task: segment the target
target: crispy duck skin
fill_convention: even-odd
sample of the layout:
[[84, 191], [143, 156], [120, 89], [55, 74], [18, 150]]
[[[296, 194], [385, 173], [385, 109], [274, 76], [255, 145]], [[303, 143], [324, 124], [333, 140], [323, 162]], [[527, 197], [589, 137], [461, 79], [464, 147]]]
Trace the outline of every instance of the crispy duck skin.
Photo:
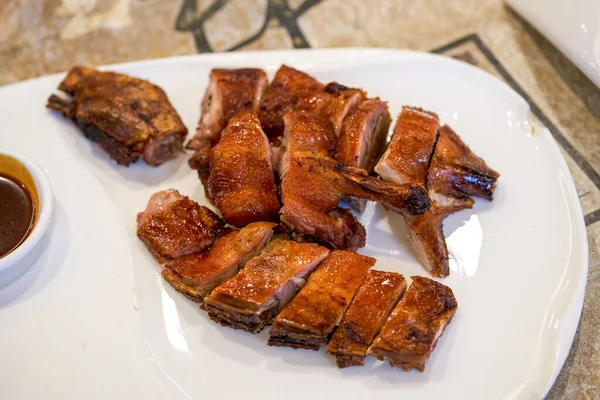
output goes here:
[[451, 289], [446, 286], [428, 278], [413, 276], [412, 283], [383, 326], [379, 334], [369, 348], [367, 354], [375, 356], [381, 360], [387, 359], [394, 368], [400, 366], [403, 370], [407, 371], [413, 368], [422, 372], [440, 337], [458, 309], [458, 304]]
[[366, 93], [359, 89], [349, 88], [334, 82], [325, 85], [324, 91], [330, 94], [330, 98], [319, 111], [320, 116], [328, 120], [332, 123], [334, 131], [337, 137], [341, 135], [343, 123], [347, 116], [360, 104], [362, 100], [366, 99]]
[[222, 220], [209, 209], [199, 205], [174, 189], [170, 189], [153, 194], [148, 203], [146, 210], [137, 215], [137, 235], [144, 243], [152, 255], [161, 263], [197, 252], [212, 245], [224, 224]]
[[282, 200], [281, 221], [296, 234], [305, 236], [335, 249], [356, 249], [365, 245], [365, 230], [349, 211], [338, 207], [339, 202], [345, 195], [380, 202], [402, 213], [415, 214], [424, 213], [430, 206], [429, 199], [424, 188], [420, 186], [391, 184], [369, 176], [364, 169], [350, 167], [329, 157], [328, 152], [335, 142], [333, 131], [327, 121], [320, 117], [306, 113], [290, 113], [285, 116], [286, 126], [286, 136], [284, 140], [288, 149], [282, 159], [280, 171]]
[[157, 166], [181, 153], [187, 130], [162, 89], [146, 81], [121, 74], [110, 72], [102, 72], [91, 68], [78, 66], [71, 69], [64, 80], [59, 84], [59, 89], [72, 97], [71, 101], [53, 95], [48, 99], [47, 107], [62, 113], [65, 117], [73, 120], [88, 139], [97, 143], [119, 164], [128, 165], [141, 157], [150, 165]]
[[255, 333], [260, 332], [265, 326], [270, 325], [277, 314], [294, 296], [304, 284], [307, 277], [329, 253], [328, 249], [313, 243], [299, 243], [288, 240], [277, 239], [270, 242], [261, 254], [249, 260], [241, 272], [214, 289], [210, 295], [206, 297], [204, 306], [212, 320], [222, 325]]
[[161, 273], [163, 278], [167, 281], [177, 290], [192, 300], [203, 303], [204, 297], [208, 295], [211, 290], [236, 274], [249, 259], [259, 254], [267, 244], [273, 235], [273, 229], [276, 224], [268, 222], [256, 222], [250, 224], [238, 231], [232, 230], [222, 234], [209, 249], [187, 256], [176, 259], [167, 263]]
[[433, 191], [457, 197], [466, 197], [470, 196], [481, 197], [490, 201], [493, 199], [493, 194], [496, 186], [496, 182], [500, 175], [488, 166], [483, 159], [475, 155], [454, 131], [449, 126], [445, 125], [440, 128], [439, 138], [431, 162], [427, 179], [427, 185]]
[[297, 295], [278, 315], [270, 332], [269, 345], [317, 350], [326, 343], [330, 335], [342, 317], [359, 287], [376, 260], [350, 251], [335, 250], [323, 261], [319, 267], [309, 278], [306, 284]]
[[210, 161], [210, 173], [208, 181], [208, 191], [211, 199], [221, 212], [225, 221], [233, 226], [242, 227], [252, 222], [263, 221], [278, 221], [280, 206], [275, 184], [275, 179], [271, 159], [271, 150], [267, 137], [262, 131], [258, 117], [255, 112], [245, 111], [232, 118], [222, 134], [221, 141], [211, 150]]
[[439, 121], [436, 114], [413, 107], [404, 106], [399, 116], [391, 142], [381, 158], [375, 167], [377, 174], [387, 181], [399, 184], [406, 183], [421, 185], [425, 183], [429, 164], [438, 133]]
[[404, 293], [407, 287], [405, 278], [399, 273], [371, 270], [358, 290], [352, 302], [332, 336], [327, 348], [327, 352], [334, 355], [339, 368], [364, 365], [364, 361], [368, 348], [372, 341], [379, 332], [383, 324]]
[[205, 186], [208, 179], [210, 150], [220, 141], [221, 133], [231, 118], [243, 111], [257, 111], [268, 84], [266, 73], [262, 69], [246, 68], [240, 69], [212, 69], [210, 76], [210, 81], [201, 104], [201, 118], [195, 136], [188, 143], [186, 147], [196, 151], [188, 161], [189, 166], [197, 171], [202, 182]]
[[425, 214], [416, 216], [405, 216], [404, 218], [410, 231], [409, 238], [413, 249], [420, 263], [435, 277], [444, 277], [449, 275], [449, 256], [444, 234], [443, 229], [443, 222], [445, 218], [451, 214], [461, 210], [472, 208], [474, 201], [470, 198], [457, 198], [453, 196], [448, 196], [429, 191], [432, 202], [432, 207]]

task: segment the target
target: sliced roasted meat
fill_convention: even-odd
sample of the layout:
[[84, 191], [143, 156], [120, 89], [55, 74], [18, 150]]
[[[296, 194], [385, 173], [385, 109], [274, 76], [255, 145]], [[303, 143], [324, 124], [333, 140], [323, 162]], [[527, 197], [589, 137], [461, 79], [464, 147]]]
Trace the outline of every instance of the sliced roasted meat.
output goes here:
[[327, 348], [327, 352], [334, 355], [339, 368], [363, 365], [367, 350], [372, 341], [379, 332], [383, 324], [406, 290], [407, 284], [403, 276], [397, 273], [371, 270], [358, 290], [352, 302], [332, 336]]
[[179, 258], [169, 262], [162, 271], [162, 276], [177, 290], [193, 300], [202, 303], [205, 296], [209, 294], [211, 290], [236, 274], [249, 259], [259, 254], [271, 239], [275, 224], [268, 222], [256, 222], [250, 224], [238, 231], [233, 230], [222, 234], [209, 249], [187, 256]]
[[212, 149], [210, 159], [210, 173], [208, 181], [208, 192], [211, 199], [221, 212], [226, 222], [237, 227], [242, 227], [252, 222], [261, 221], [278, 221], [280, 206], [276, 190], [274, 173], [271, 161], [271, 150], [268, 140], [262, 130], [256, 113], [247, 111], [239, 114], [232, 118], [224, 131], [218, 144]]
[[329, 253], [328, 249], [312, 243], [298, 243], [294, 241], [275, 239], [259, 255], [249, 260], [241, 272], [214, 289], [210, 295], [205, 298], [205, 308], [212, 320], [223, 325], [257, 334], [266, 326], [272, 323], [273, 319], [277, 314], [295, 295], [304, 284], [307, 277]]
[[174, 189], [170, 189], [156, 193], [150, 198], [146, 210], [137, 215], [137, 235], [144, 243], [152, 255], [161, 263], [197, 252], [212, 245], [223, 225], [223, 221], [209, 209], [196, 203]]
[[279, 137], [283, 134], [284, 126], [283, 116], [286, 112], [293, 111], [302, 111], [319, 112], [321, 108], [330, 98], [329, 94], [325, 92], [325, 86], [309, 75], [303, 72], [285, 65], [282, 65], [276, 73], [272, 81], [269, 85], [261, 102], [259, 114], [263, 129], [271, 140]]
[[491, 201], [500, 174], [488, 167], [483, 159], [475, 155], [454, 131], [449, 126], [445, 125], [440, 128], [439, 138], [431, 162], [427, 179], [427, 184], [432, 191], [460, 197], [474, 196], [484, 198]]
[[340, 136], [342, 129], [342, 125], [348, 114], [360, 104], [362, 100], [366, 98], [366, 94], [360, 89], [349, 88], [334, 82], [330, 83], [324, 88], [325, 92], [331, 94], [328, 100], [320, 110], [319, 113], [322, 117], [328, 120], [332, 123], [336, 136]]
[[[303, 235], [333, 248], [342, 249], [363, 247], [365, 243], [365, 230], [349, 211], [338, 207], [339, 201], [346, 195], [381, 202], [391, 208], [403, 213], [414, 214], [424, 213], [430, 205], [427, 193], [422, 186], [391, 184], [369, 176], [364, 169], [350, 167], [329, 157], [326, 148], [335, 142], [326, 139], [322, 140], [317, 138], [330, 138], [334, 136], [330, 124], [324, 119], [315, 115], [306, 113], [290, 113], [286, 118], [286, 133], [290, 136], [284, 139], [288, 149], [283, 157], [280, 172], [282, 179], [281, 189], [283, 206], [281, 210], [281, 220], [296, 234]], [[318, 132], [314, 141], [306, 140], [312, 136], [314, 132]]]
[[53, 94], [48, 100], [47, 107], [58, 111], [78, 125], [86, 137], [101, 146], [119, 164], [128, 165], [141, 157], [150, 165], [157, 166], [181, 153], [187, 130], [162, 89], [146, 81], [121, 74], [110, 72], [102, 72], [88, 67], [73, 67], [58, 88], [73, 97], [70, 102]]
[[386, 321], [379, 334], [368, 349], [368, 354], [376, 356], [381, 360], [387, 359], [393, 367], [400, 367], [406, 371], [414, 368], [422, 372], [440, 337], [458, 309], [458, 305], [453, 293], [449, 287], [427, 278], [413, 276], [411, 285]]
[[429, 164], [438, 133], [439, 121], [436, 114], [417, 108], [405, 106], [399, 116], [391, 142], [383, 155], [375, 167], [377, 174], [387, 181], [399, 184], [408, 183], [423, 185], [426, 179]]
[[275, 319], [273, 327], [270, 332], [269, 345], [318, 350], [327, 340], [342, 317], [369, 270], [377, 261], [373, 258], [364, 256], [349, 251], [335, 250], [321, 264], [319, 268], [310, 276], [306, 284], [297, 295], [279, 314]]
[[383, 152], [391, 120], [388, 108], [387, 103], [378, 99], [369, 99], [364, 101], [356, 108], [348, 114], [343, 123], [341, 134], [337, 142], [335, 152], [335, 159], [348, 165], [353, 167], [366, 169], [370, 173]]
[[409, 237], [412, 247], [420, 263], [435, 277], [446, 277], [449, 273], [449, 256], [444, 234], [443, 229], [443, 222], [446, 217], [451, 214], [464, 209], [471, 209], [474, 202], [471, 198], [457, 198], [453, 196], [447, 196], [430, 192], [430, 197], [432, 200], [432, 207], [425, 214], [416, 216], [405, 216], [404, 218], [410, 230]]

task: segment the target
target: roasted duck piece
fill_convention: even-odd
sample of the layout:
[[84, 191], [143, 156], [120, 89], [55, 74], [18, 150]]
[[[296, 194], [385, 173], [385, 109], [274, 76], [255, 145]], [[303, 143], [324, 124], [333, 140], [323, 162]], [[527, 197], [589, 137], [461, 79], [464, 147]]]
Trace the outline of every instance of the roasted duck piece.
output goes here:
[[391, 142], [383, 155], [375, 167], [377, 174], [387, 181], [399, 184], [408, 183], [424, 185], [426, 180], [429, 163], [438, 134], [439, 122], [436, 114], [417, 108], [405, 106], [399, 116]]
[[339, 322], [369, 270], [377, 261], [373, 258], [364, 256], [349, 251], [335, 250], [322, 262], [320, 266], [309, 278], [306, 284], [297, 295], [278, 315], [270, 332], [269, 345], [318, 350], [322, 345], [327, 343], [329, 336]]
[[71, 69], [66, 78], [59, 84], [59, 89], [72, 96], [71, 102], [54, 95], [48, 99], [47, 107], [56, 110], [76, 123], [88, 139], [97, 143], [119, 164], [128, 165], [141, 157], [150, 165], [157, 166], [181, 153], [187, 130], [162, 89], [146, 81], [121, 74], [110, 72], [103, 72], [90, 68], [77, 66]]
[[170, 189], [152, 194], [145, 211], [137, 214], [137, 235], [144, 243], [152, 255], [161, 263], [197, 252], [212, 245], [224, 224], [212, 211], [205, 207], [199, 205], [174, 189]]
[[420, 263], [435, 277], [446, 277], [449, 273], [449, 257], [443, 229], [443, 222], [445, 218], [451, 214], [461, 210], [472, 208], [474, 201], [470, 198], [457, 198], [453, 196], [447, 196], [430, 191], [430, 197], [432, 200], [432, 207], [425, 214], [416, 216], [405, 216], [404, 218], [410, 230], [409, 237], [412, 247]]
[[328, 100], [319, 111], [319, 115], [331, 122], [336, 136], [340, 136], [342, 129], [342, 125], [346, 117], [354, 109], [361, 103], [361, 101], [366, 99], [366, 93], [359, 89], [349, 88], [334, 82], [333, 82], [326, 85], [324, 89], [330, 96]]
[[190, 140], [186, 147], [197, 151], [188, 162], [192, 168], [197, 170], [203, 182], [208, 178], [209, 154], [212, 147], [219, 141], [221, 132], [226, 126], [230, 118], [243, 111], [257, 111], [268, 83], [265, 72], [260, 69], [248, 68], [240, 69], [212, 69], [210, 76], [210, 81], [201, 104], [201, 118], [195, 136]]
[[451, 288], [427, 278], [413, 276], [411, 285], [386, 321], [379, 334], [368, 349], [368, 354], [376, 356], [381, 360], [387, 359], [393, 367], [401, 367], [406, 371], [414, 368], [422, 372], [440, 337], [458, 309], [458, 305]]
[[407, 286], [406, 281], [402, 275], [392, 272], [387, 272], [375, 270], [371, 270], [358, 290], [352, 302], [332, 336], [327, 348], [327, 352], [334, 355], [339, 368], [363, 365], [367, 350], [373, 339], [379, 332], [383, 324], [404, 293]]
[[320, 117], [306, 113], [290, 113], [285, 115], [287, 138], [283, 138], [288, 148], [282, 160], [280, 175], [282, 179], [281, 189], [283, 206], [281, 210], [281, 221], [297, 234], [303, 235], [333, 248], [342, 249], [363, 247], [365, 243], [365, 230], [349, 211], [338, 207], [339, 201], [346, 195], [380, 202], [397, 211], [410, 214], [424, 213], [430, 206], [429, 199], [424, 188], [420, 186], [390, 184], [370, 176], [362, 169], [350, 167], [329, 157], [328, 152], [335, 142], [335, 136], [328, 121]]
[[348, 165], [353, 167], [366, 169], [370, 173], [379, 159], [384, 149], [391, 120], [388, 108], [387, 103], [378, 99], [369, 99], [364, 101], [356, 108], [348, 114], [343, 123], [343, 127], [335, 149], [335, 159]]
[[307, 277], [329, 253], [328, 249], [312, 243], [298, 243], [293, 241], [276, 239], [269, 243], [261, 254], [249, 260], [241, 272], [214, 289], [210, 295], [205, 298], [205, 308], [212, 320], [222, 325], [254, 333], [258, 333], [267, 325], [271, 324], [275, 316], [294, 296], [304, 284]]
[[427, 184], [430, 189], [436, 192], [459, 197], [477, 196], [492, 201], [496, 183], [500, 174], [488, 167], [483, 159], [475, 155], [454, 131], [449, 126], [445, 125], [440, 128], [439, 138], [431, 162], [427, 178]]
[[211, 290], [236, 274], [249, 259], [259, 254], [271, 239], [275, 224], [268, 222], [256, 222], [250, 224], [238, 231], [232, 230], [222, 234], [209, 249], [187, 256], [176, 259], [167, 263], [161, 274], [174, 288], [192, 300], [203, 303], [204, 297], [209, 294]]
[[211, 199], [221, 212], [225, 221], [233, 226], [242, 227], [252, 222], [261, 221], [279, 221], [279, 215], [280, 205], [276, 191], [275, 180], [271, 159], [271, 149], [267, 138], [262, 130], [256, 113], [245, 111], [231, 118], [229, 123], [221, 135], [221, 141], [211, 150], [210, 161], [210, 173], [208, 181], [208, 192]]

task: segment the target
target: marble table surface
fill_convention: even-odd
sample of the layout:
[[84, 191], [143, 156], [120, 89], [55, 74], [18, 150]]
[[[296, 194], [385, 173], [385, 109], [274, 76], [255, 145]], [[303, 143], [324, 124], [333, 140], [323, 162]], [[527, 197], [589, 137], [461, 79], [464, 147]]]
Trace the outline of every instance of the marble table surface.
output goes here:
[[544, 38], [499, 0], [419, 0], [69, 0], [2, 0], [0, 8], [0, 85], [65, 70], [75, 64], [97, 65], [202, 52], [313, 47], [318, 48], [356, 46], [402, 48], [436, 52], [471, 63], [503, 79], [528, 100], [539, 123], [548, 127], [557, 140], [573, 174], [585, 216], [590, 251], [588, 279], [582, 318], [571, 352], [547, 399], [600, 399], [600, 90]]

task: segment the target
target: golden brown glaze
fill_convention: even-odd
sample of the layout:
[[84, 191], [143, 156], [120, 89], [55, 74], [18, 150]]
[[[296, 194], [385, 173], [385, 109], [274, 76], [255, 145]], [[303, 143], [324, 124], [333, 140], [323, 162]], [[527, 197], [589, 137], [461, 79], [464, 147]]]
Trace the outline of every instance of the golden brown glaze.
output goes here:
[[[319, 115], [331, 122], [336, 136], [340, 136], [342, 129], [342, 125], [347, 115], [360, 104], [364, 94], [363, 90], [357, 89], [345, 88], [341, 90], [329, 91], [330, 95], [331, 95], [329, 99], [323, 106], [319, 112]], [[331, 85], [327, 85], [325, 89], [326, 93]]]
[[386, 321], [379, 334], [369, 348], [368, 353], [382, 359], [387, 359], [393, 367], [401, 367], [406, 371], [414, 368], [422, 372], [428, 359], [435, 347], [439, 338], [452, 319], [458, 308], [457, 302], [452, 291], [449, 287], [427, 278], [417, 276], [413, 276], [411, 285]]
[[187, 130], [162, 89], [146, 81], [121, 74], [110, 72], [102, 72], [88, 67], [73, 67], [58, 88], [73, 97], [71, 102], [53, 95], [49, 98], [47, 106], [60, 112], [66, 117], [74, 120], [87, 138], [97, 143], [120, 164], [127, 165], [142, 157], [150, 165], [157, 166], [180, 153]]
[[221, 324], [253, 332], [258, 332], [271, 323], [276, 314], [284, 307], [304, 284], [307, 277], [329, 253], [328, 249], [312, 243], [299, 243], [287, 240], [275, 239], [259, 255], [249, 260], [241, 272], [213, 290], [211, 294], [205, 298], [205, 305], [210, 317]]
[[306, 284], [297, 295], [279, 314], [275, 319], [268, 344], [274, 346], [284, 346], [317, 350], [326, 343], [329, 336], [342, 317], [359, 287], [376, 260], [350, 251], [335, 250], [323, 261], [318, 269], [311, 275]]
[[175, 190], [171, 189], [154, 194], [149, 201], [146, 210], [138, 214], [137, 219], [138, 226], [137, 235], [144, 243], [153, 256], [161, 263], [199, 251], [212, 245], [223, 225], [223, 221], [207, 208], [199, 205]]
[[427, 179], [427, 184], [430, 189], [443, 194], [459, 197], [476, 196], [492, 201], [499, 173], [488, 167], [483, 159], [475, 155], [454, 131], [449, 126], [445, 125], [440, 128], [439, 138], [431, 162]]
[[221, 141], [211, 150], [210, 163], [210, 173], [208, 181], [208, 192], [214, 204], [218, 207], [227, 223], [237, 227], [242, 227], [252, 222], [261, 221], [278, 221], [280, 206], [276, 190], [274, 173], [271, 161], [271, 150], [268, 140], [262, 130], [256, 113], [247, 111], [239, 114], [232, 118], [222, 134]]
[[327, 352], [336, 356], [336, 361], [339, 368], [362, 365], [368, 348], [372, 341], [379, 331], [390, 313], [404, 293], [407, 287], [406, 280], [399, 273], [371, 270], [358, 290], [352, 302], [335, 331], [327, 347]]
[[344, 119], [342, 131], [337, 143], [334, 156], [336, 160], [344, 163], [350, 166], [365, 169], [370, 173], [384, 149], [388, 131], [391, 121], [391, 117], [389, 113], [387, 103], [377, 99], [369, 99], [364, 101], [356, 108]]
[[273, 80], [269, 85], [263, 98], [259, 110], [259, 114], [263, 129], [270, 139], [276, 138], [282, 135], [284, 128], [283, 115], [290, 111], [306, 111], [318, 113], [322, 107], [330, 98], [329, 94], [324, 91], [325, 86], [309, 75], [303, 72], [287, 66], [283, 64], [276, 73]]
[[231, 118], [244, 111], [257, 111], [268, 83], [265, 72], [260, 69], [248, 68], [240, 69], [212, 69], [210, 76], [210, 80], [201, 105], [201, 116], [195, 136], [189, 141], [186, 147], [196, 151], [187, 163], [191, 168], [197, 170], [202, 183], [206, 184], [209, 172], [209, 162], [210, 150], [220, 141], [221, 133]]
[[439, 121], [436, 114], [413, 107], [404, 106], [399, 116], [391, 142], [375, 168], [376, 173], [386, 181], [400, 184], [409, 183], [420, 185], [425, 183], [429, 163], [438, 133]]
[[[314, 141], [306, 140], [312, 136], [313, 132], [322, 132], [315, 137], [333, 138], [332, 127], [322, 118], [308, 113], [291, 113], [296, 114], [286, 118], [286, 132], [290, 135], [286, 140], [289, 148], [283, 158], [280, 173], [283, 177], [281, 187], [282, 198], [281, 221], [296, 233], [336, 249], [359, 248], [365, 245], [365, 230], [349, 211], [338, 207], [339, 202], [345, 195], [381, 202], [389, 207], [401, 212], [418, 214], [426, 211], [430, 206], [426, 191], [420, 186], [390, 184], [370, 176], [362, 169], [350, 167], [329, 157], [326, 150], [333, 141], [319, 139]], [[297, 121], [305, 121], [300, 124], [294, 125]], [[312, 120], [310, 124], [305, 120]], [[325, 134], [329, 130], [329, 135]]]
[[470, 198], [458, 198], [451, 196], [446, 196], [434, 193], [429, 193], [433, 201], [431, 209], [422, 215], [414, 216], [405, 216], [404, 218], [410, 231], [409, 235], [409, 239], [417, 257], [421, 264], [435, 277], [446, 277], [449, 273], [449, 256], [443, 230], [443, 220], [452, 213], [462, 210], [472, 208], [474, 201]]
[[238, 231], [230, 231], [220, 236], [210, 248], [198, 253], [176, 259], [168, 263], [162, 271], [162, 276], [176, 289], [194, 301], [202, 302], [204, 297], [209, 294], [211, 290], [236, 274], [249, 259], [259, 254], [267, 244], [271, 237], [276, 224], [268, 222], [256, 222], [250, 224]]

